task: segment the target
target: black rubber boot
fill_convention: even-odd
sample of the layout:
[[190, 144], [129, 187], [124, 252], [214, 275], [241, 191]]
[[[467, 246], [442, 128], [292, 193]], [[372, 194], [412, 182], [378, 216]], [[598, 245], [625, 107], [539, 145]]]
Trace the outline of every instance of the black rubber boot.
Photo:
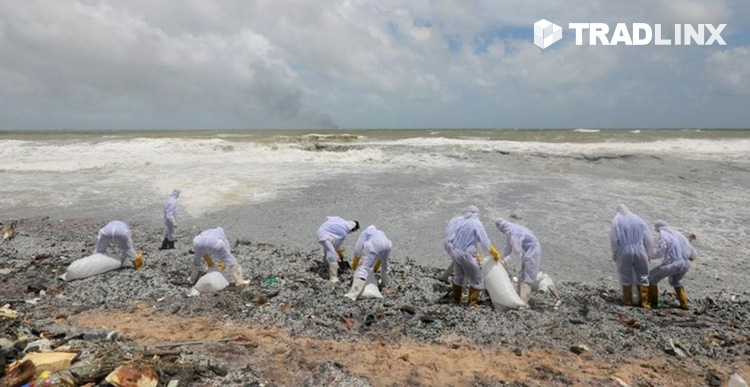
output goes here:
[[169, 245], [170, 241], [165, 237], [163, 240], [161, 247], [158, 249], [163, 250], [170, 248], [169, 247]]
[[168, 249], [175, 249], [175, 241], [168, 241]]

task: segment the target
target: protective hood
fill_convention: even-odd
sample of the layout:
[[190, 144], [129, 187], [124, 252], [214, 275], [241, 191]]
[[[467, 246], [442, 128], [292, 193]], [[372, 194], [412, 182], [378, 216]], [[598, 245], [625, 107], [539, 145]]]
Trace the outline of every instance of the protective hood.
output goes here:
[[630, 215], [631, 213], [628, 209], [624, 204], [619, 204], [617, 209], [617, 213], [624, 216]]
[[662, 229], [669, 228], [669, 226], [667, 222], [662, 220], [657, 220], [654, 224], [656, 230], [659, 231]]
[[501, 232], [506, 233], [510, 230], [511, 223], [507, 221], [502, 218], [498, 218], [494, 221], [496, 226]]
[[179, 198], [181, 191], [178, 189], [173, 189], [171, 196], [175, 198]]
[[[350, 233], [358, 230], [359, 228], [359, 223], [356, 221], [346, 221], [345, 223]], [[370, 226], [373, 227], [375, 226]]]
[[470, 205], [466, 210], [464, 217], [468, 219], [478, 219], [479, 215], [479, 209], [475, 206], [474, 205]]

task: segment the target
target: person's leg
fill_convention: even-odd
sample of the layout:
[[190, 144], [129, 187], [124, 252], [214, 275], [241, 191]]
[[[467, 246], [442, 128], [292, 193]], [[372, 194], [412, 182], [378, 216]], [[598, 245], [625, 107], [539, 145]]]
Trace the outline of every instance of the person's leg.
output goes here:
[[622, 301], [624, 306], [632, 306], [632, 261], [631, 257], [625, 254], [621, 254], [618, 258], [616, 263], [620, 281], [622, 288]]
[[636, 276], [639, 291], [640, 301], [640, 306], [645, 309], [650, 309], [650, 305], [648, 297], [649, 277], [648, 257], [645, 255], [637, 255], [633, 257], [633, 266]]
[[452, 288], [453, 292], [453, 299], [454, 303], [459, 304], [461, 303], [462, 293], [462, 287], [464, 279], [464, 269], [460, 254], [462, 253], [458, 251], [454, 257], [454, 267]]
[[326, 262], [328, 267], [329, 279], [332, 282], [338, 282], [338, 267], [337, 254], [335, 248], [330, 240], [324, 240], [319, 242], [323, 247]]
[[479, 305], [479, 298], [483, 282], [482, 271], [475, 257], [471, 259], [466, 260], [464, 270], [465, 274], [469, 277], [469, 306], [474, 307]]
[[108, 247], [112, 241], [112, 238], [108, 236], [98, 235], [96, 244], [94, 254], [106, 254], [107, 252]]
[[670, 284], [674, 289], [681, 308], [684, 309], [689, 309], [689, 303], [686, 291], [681, 282], [682, 279], [689, 269], [689, 265], [683, 265], [683, 267], [677, 268], [672, 276], [669, 277]]
[[539, 270], [539, 261], [538, 257], [527, 255], [522, 259], [521, 278], [521, 283], [519, 289], [520, 298], [527, 304], [531, 296], [533, 287], [536, 283]]

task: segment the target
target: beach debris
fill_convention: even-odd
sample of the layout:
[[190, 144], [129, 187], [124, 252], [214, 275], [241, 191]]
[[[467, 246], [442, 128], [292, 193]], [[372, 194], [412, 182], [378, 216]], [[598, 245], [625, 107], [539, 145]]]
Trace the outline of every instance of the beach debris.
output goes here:
[[7, 368], [3, 386], [19, 386], [30, 380], [36, 372], [36, 369], [33, 362], [27, 360], [23, 361], [18, 361], [13, 363]]
[[668, 340], [668, 345], [663, 349], [666, 353], [679, 358], [685, 358], [689, 356], [684, 349], [684, 347], [670, 338]]
[[179, 383], [179, 380], [175, 379], [168, 381], [167, 387], [178, 387]]
[[513, 351], [516, 356], [522, 356], [522, 349], [519, 347], [514, 347]]
[[4, 225], [1, 221], [0, 224], [0, 232], [3, 236], [3, 242], [7, 241], [11, 241], [15, 236], [16, 234], [15, 229], [18, 223], [18, 221], [16, 220], [12, 220], [9, 226]]
[[0, 317], [10, 319], [16, 319], [18, 316], [18, 312], [10, 308], [10, 304], [6, 304], [1, 307], [0, 308]]
[[23, 352], [27, 353], [30, 352], [46, 352], [52, 350], [52, 342], [44, 337], [43, 339], [38, 340], [28, 343]]
[[225, 338], [216, 340], [196, 341], [188, 341], [171, 343], [153, 344], [145, 346], [147, 349], [164, 348], [172, 348], [184, 346], [212, 344], [234, 341], [238, 338], [233, 337], [229, 338]]
[[731, 375], [729, 380], [728, 387], [748, 387], [748, 385], [745, 381], [739, 374], [735, 373]]
[[33, 363], [37, 372], [45, 371], [54, 372], [66, 370], [71, 366], [72, 362], [79, 354], [72, 352], [36, 352], [34, 353], [29, 353], [20, 360], [21, 362], [30, 361]]
[[352, 325], [351, 322], [351, 318], [343, 315], [341, 315], [340, 318], [342, 322], [346, 325], [347, 330], [351, 330]]
[[590, 348], [584, 344], [578, 344], [570, 347], [570, 351], [578, 355], [582, 354], [582, 353], [590, 351]]
[[264, 284], [268, 285], [272, 285], [280, 283], [278, 282], [280, 281], [276, 278], [270, 278], [265, 281], [264, 280]]
[[400, 311], [407, 313], [411, 315], [415, 315], [416, 313], [416, 308], [412, 307], [414, 306], [407, 305], [405, 305], [400, 308]]
[[424, 323], [433, 323], [438, 320], [437, 317], [434, 316], [429, 314], [425, 314], [420, 317], [420, 321]]
[[723, 381], [722, 377], [719, 373], [715, 372], [710, 372], [708, 376], [707, 374], [706, 380], [707, 384], [712, 387], [717, 387], [722, 386]]
[[267, 303], [269, 301], [268, 300], [264, 293], [258, 293], [252, 298], [252, 302], [258, 305], [263, 305]]
[[618, 377], [614, 376], [612, 376], [611, 379], [617, 383], [620, 387], [630, 387], [630, 385]]
[[108, 375], [105, 380], [112, 385], [116, 387], [157, 387], [159, 378], [158, 375], [154, 369], [147, 366], [125, 365], [121, 365]]
[[47, 259], [52, 257], [52, 255], [48, 253], [41, 253], [36, 255], [35, 255], [34, 259], [37, 260], [42, 260]]
[[640, 329], [641, 327], [640, 323], [638, 323], [638, 321], [623, 314], [618, 313], [618, 319], [621, 324], [629, 328], [636, 329]]

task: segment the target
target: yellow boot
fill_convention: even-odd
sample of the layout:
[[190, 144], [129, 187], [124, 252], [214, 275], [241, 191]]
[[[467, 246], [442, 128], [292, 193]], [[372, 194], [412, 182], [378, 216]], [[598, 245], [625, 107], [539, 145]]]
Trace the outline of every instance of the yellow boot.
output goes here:
[[454, 303], [459, 304], [461, 303], [462, 299], [462, 287], [458, 285], [454, 284], [452, 284], [452, 289], [453, 295], [452, 293]]
[[469, 306], [471, 307], [475, 307], [479, 306], [479, 298], [481, 291], [480, 289], [476, 289], [472, 287], [469, 287]]
[[623, 305], [628, 306], [632, 306], [632, 286], [628, 285], [623, 285], [622, 288], [623, 297], [622, 299]]
[[640, 306], [645, 309], [651, 309], [651, 307], [649, 301], [649, 287], [647, 286], [638, 286], [639, 293], [640, 299]]
[[687, 296], [686, 291], [683, 287], [675, 287], [675, 292], [678, 300], [680, 304], [680, 308], [685, 309], [685, 310], [689, 309], [689, 305]]
[[659, 306], [658, 305], [658, 301], [659, 295], [658, 285], [650, 285], [648, 289], [648, 294], [649, 302], [655, 307]]

